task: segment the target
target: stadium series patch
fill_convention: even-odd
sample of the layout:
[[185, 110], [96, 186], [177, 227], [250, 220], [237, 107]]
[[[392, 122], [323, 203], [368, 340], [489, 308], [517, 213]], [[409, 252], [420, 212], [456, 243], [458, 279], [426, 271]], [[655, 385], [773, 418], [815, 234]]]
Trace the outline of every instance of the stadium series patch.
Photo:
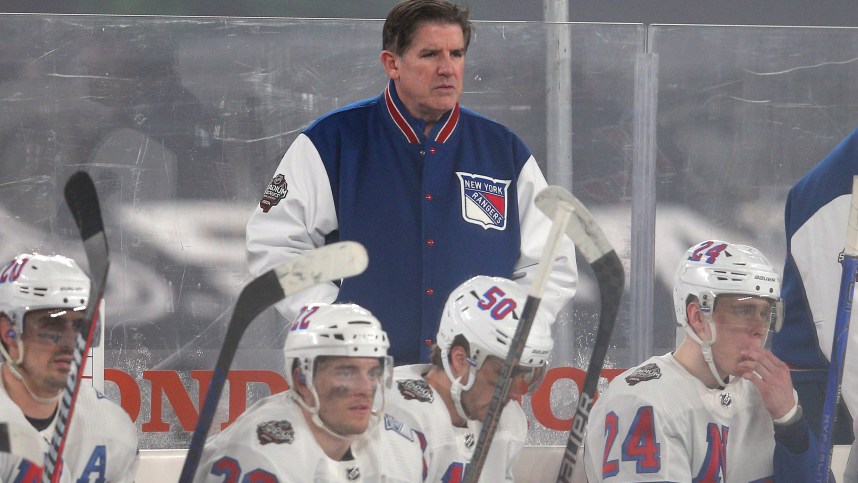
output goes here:
[[275, 206], [285, 197], [288, 192], [288, 185], [283, 174], [276, 174], [266, 189], [259, 204], [260, 208], [266, 213], [274, 206]]
[[269, 421], [261, 423], [257, 426], [257, 436], [260, 444], [264, 445], [270, 443], [280, 444], [284, 443], [291, 444], [294, 440], [294, 430], [292, 424], [287, 420]]
[[636, 369], [632, 374], [626, 376], [625, 380], [631, 387], [641, 382], [660, 378], [661, 374], [660, 369], [656, 363], [650, 363]]
[[409, 379], [397, 381], [398, 387], [401, 394], [406, 400], [417, 400], [421, 402], [432, 402], [434, 399], [434, 394], [432, 389], [426, 381], [421, 379]]
[[508, 191], [511, 180], [499, 180], [480, 175], [462, 172], [456, 172], [460, 182], [461, 192], [462, 216], [465, 221], [481, 226], [485, 229], [505, 230], [507, 219]]

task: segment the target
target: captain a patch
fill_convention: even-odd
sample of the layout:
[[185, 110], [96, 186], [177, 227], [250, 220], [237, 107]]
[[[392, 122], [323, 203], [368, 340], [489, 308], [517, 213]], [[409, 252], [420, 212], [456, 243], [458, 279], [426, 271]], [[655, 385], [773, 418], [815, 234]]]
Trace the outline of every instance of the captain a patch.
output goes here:
[[509, 200], [509, 186], [512, 180], [500, 180], [481, 175], [462, 172], [455, 172], [460, 182], [461, 194], [462, 216], [465, 221], [481, 226], [486, 230], [490, 229], [505, 230], [507, 223], [507, 208]]
[[290, 444], [294, 441], [295, 435], [292, 424], [287, 420], [269, 421], [261, 423], [257, 426], [257, 437], [260, 444], [263, 445], [270, 443], [280, 444], [285, 443]]
[[285, 198], [288, 191], [288, 185], [283, 174], [276, 174], [273, 178], [269, 185], [267, 187], [259, 204], [260, 208], [266, 213], [274, 206], [276, 206], [279, 202]]
[[633, 386], [641, 382], [657, 379], [661, 377], [660, 367], [655, 363], [650, 363], [638, 368], [625, 378], [628, 385]]

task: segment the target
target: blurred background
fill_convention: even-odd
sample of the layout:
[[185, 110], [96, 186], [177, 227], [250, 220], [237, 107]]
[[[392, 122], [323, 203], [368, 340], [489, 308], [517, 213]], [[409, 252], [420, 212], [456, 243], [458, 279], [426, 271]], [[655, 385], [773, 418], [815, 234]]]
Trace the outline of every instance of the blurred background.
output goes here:
[[[330, 110], [379, 93], [387, 83], [379, 63], [381, 20], [394, 1], [230, 2], [1, 2], [0, 11], [31, 12], [0, 16], [0, 258], [26, 250], [63, 253], [85, 261], [76, 228], [61, 194], [66, 179], [79, 168], [90, 172], [99, 191], [112, 258], [108, 283], [104, 354], [107, 394], [135, 415], [145, 448], [186, 448], [206, 370], [213, 367], [237, 293], [249, 279], [244, 252], [244, 226], [284, 152], [303, 127]], [[567, 187], [591, 209], [627, 266], [627, 284], [606, 367], [620, 370], [675, 347], [675, 324], [671, 294], [675, 264], [688, 245], [709, 237], [759, 246], [780, 269], [784, 261], [783, 207], [788, 189], [858, 124], [858, 29], [813, 26], [843, 24], [856, 16], [844, 3], [762, 2], [700, 2], [692, 13], [688, 2], [569, 2], [570, 23], [544, 22], [541, 1], [471, 1], [477, 24], [468, 57], [462, 104], [513, 128], [531, 148], [551, 183]], [[248, 371], [246, 379], [231, 381], [218, 421], [230, 420], [248, 402], [281, 388], [274, 374], [282, 368], [282, 319], [272, 309], [256, 320], [244, 338], [233, 368]], [[576, 297], [555, 325], [554, 369], [586, 368], [599, 316], [598, 289], [586, 263], [581, 263], [581, 283]], [[523, 401], [531, 413], [531, 444], [560, 444], [567, 438], [555, 425], [570, 418], [576, 403], [573, 379], [556, 376], [542, 399]], [[691, 22], [735, 25], [648, 25]], [[752, 26], [761, 23], [810, 26]]]

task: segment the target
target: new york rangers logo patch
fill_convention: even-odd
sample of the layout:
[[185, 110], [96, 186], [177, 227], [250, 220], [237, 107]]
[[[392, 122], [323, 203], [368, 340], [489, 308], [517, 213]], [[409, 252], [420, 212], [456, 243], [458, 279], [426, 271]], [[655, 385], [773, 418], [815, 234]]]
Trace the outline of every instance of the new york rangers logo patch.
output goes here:
[[507, 218], [508, 190], [511, 181], [494, 179], [485, 176], [462, 172], [457, 172], [461, 187], [462, 203], [462, 216], [465, 221], [481, 226], [485, 229], [505, 230]]
[[264, 213], [267, 213], [272, 207], [277, 205], [285, 197], [288, 192], [288, 185], [283, 174], [276, 174], [266, 189], [259, 204]]

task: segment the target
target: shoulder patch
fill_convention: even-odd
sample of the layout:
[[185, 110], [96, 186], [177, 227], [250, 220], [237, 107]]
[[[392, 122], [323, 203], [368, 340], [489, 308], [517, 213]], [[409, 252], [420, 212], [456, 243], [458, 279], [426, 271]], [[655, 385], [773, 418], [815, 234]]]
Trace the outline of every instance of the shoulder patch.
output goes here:
[[650, 363], [636, 369], [636, 370], [625, 378], [628, 385], [633, 386], [641, 382], [660, 378], [661, 374], [659, 366], [655, 363]]
[[261, 423], [257, 426], [257, 437], [260, 444], [263, 445], [270, 443], [280, 444], [284, 443], [291, 444], [294, 440], [294, 430], [292, 424], [287, 420], [269, 421]]
[[399, 391], [406, 400], [416, 400], [422, 402], [433, 402], [434, 398], [434, 394], [430, 385], [424, 379], [407, 379], [403, 380], [397, 381]]
[[277, 174], [267, 187], [259, 204], [264, 213], [267, 213], [272, 207], [277, 205], [281, 200], [285, 198], [288, 191], [288, 185], [283, 174]]

